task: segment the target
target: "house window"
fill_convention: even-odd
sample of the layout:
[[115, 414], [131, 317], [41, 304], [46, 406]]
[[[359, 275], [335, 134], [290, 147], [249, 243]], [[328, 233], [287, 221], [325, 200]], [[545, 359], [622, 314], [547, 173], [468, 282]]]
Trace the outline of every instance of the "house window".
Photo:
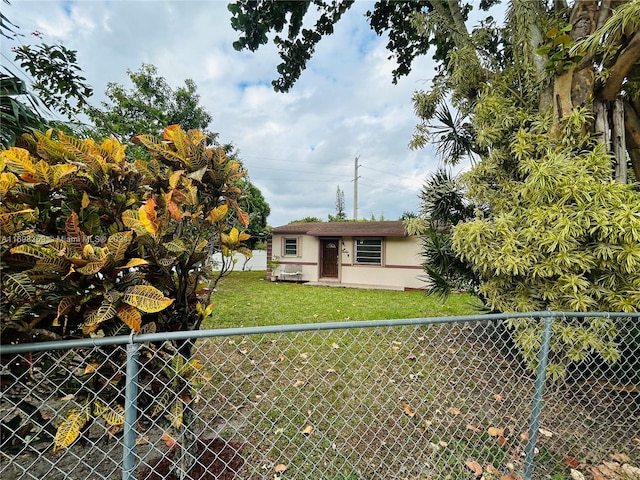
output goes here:
[[284, 256], [298, 256], [298, 238], [294, 237], [289, 238], [284, 238], [283, 253]]
[[355, 264], [382, 265], [382, 239], [355, 239]]

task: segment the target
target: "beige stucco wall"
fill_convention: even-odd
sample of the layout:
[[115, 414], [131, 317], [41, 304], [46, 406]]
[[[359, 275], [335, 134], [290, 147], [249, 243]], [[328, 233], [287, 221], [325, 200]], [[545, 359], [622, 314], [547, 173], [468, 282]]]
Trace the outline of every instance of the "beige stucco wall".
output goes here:
[[[424, 282], [418, 278], [424, 273], [421, 267], [421, 245], [419, 237], [388, 237], [383, 240], [383, 266], [359, 265], [354, 264], [354, 238], [342, 236], [340, 246], [342, 252], [340, 256], [339, 277], [336, 281], [342, 284], [348, 284], [369, 285], [377, 287], [408, 288], [425, 288]], [[303, 273], [302, 280], [315, 282], [319, 280], [319, 268], [318, 264], [320, 244], [320, 238], [302, 235], [288, 235], [274, 234], [272, 242], [273, 256], [278, 257], [281, 263], [292, 263], [300, 265]], [[283, 255], [283, 241], [284, 237], [289, 238], [298, 237], [299, 252], [297, 257]]]
[[[319, 238], [315, 237], [302, 235], [278, 235], [274, 234], [272, 238], [272, 253], [273, 257], [278, 257], [281, 264], [290, 263], [300, 265], [303, 273], [302, 280], [307, 281], [317, 281], [318, 275]], [[298, 238], [298, 256], [285, 256], [283, 252], [284, 248], [284, 238]]]
[[354, 261], [354, 239], [346, 236], [343, 240], [349, 255], [343, 253], [341, 268], [341, 283], [350, 284], [362, 284], [382, 287], [411, 288], [424, 288], [424, 283], [418, 277], [422, 275], [420, 252], [421, 248], [419, 237], [386, 237], [383, 242], [383, 266], [363, 265], [356, 265]]

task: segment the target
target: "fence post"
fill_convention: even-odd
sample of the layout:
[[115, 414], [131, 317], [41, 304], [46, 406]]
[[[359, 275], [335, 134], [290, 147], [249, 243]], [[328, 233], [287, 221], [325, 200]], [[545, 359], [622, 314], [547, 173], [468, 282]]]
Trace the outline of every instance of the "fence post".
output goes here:
[[138, 379], [138, 356], [139, 344], [133, 343], [133, 337], [132, 335], [131, 342], [127, 344], [127, 349], [125, 399], [125, 412], [123, 440], [123, 461], [122, 480], [134, 480], [134, 473], [136, 465], [135, 450], [137, 413]]
[[548, 360], [548, 355], [550, 348], [550, 343], [552, 332], [553, 317], [549, 316], [544, 318], [544, 322], [541, 341], [541, 347], [539, 353], [539, 361], [537, 371], [529, 431], [529, 435], [525, 450], [525, 467], [524, 480], [531, 480], [535, 461], [534, 457], [540, 419], [545, 381], [546, 381], [546, 371]]

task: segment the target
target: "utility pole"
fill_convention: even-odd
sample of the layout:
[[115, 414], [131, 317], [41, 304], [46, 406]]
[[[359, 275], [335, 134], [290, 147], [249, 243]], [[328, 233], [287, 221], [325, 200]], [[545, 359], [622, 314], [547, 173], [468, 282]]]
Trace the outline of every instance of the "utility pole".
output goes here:
[[358, 168], [362, 165], [358, 165], [359, 157], [358, 155], [355, 159], [354, 168], [354, 208], [353, 219], [357, 221], [358, 203]]

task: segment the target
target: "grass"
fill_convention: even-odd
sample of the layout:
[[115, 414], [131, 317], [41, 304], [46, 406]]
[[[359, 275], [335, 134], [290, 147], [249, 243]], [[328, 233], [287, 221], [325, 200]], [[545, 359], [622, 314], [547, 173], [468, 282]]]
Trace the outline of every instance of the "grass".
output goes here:
[[445, 302], [434, 296], [426, 297], [423, 291], [393, 291], [337, 288], [310, 286], [302, 284], [265, 281], [265, 272], [254, 272], [234, 272], [229, 276], [222, 279], [212, 299], [216, 306], [211, 317], [204, 322], [203, 328], [225, 328], [358, 320], [372, 320], [464, 315], [477, 313], [474, 297], [464, 294], [451, 295]]
[[[214, 340], [201, 343], [200, 355], [216, 363], [215, 383], [218, 395], [225, 400], [214, 408], [217, 414], [231, 423], [241, 438], [251, 438], [250, 444], [259, 446], [246, 452], [250, 464], [264, 464], [265, 457], [274, 464], [282, 462], [289, 466], [287, 477], [350, 479], [376, 478], [382, 470], [410, 468], [398, 478], [435, 471], [450, 472], [466, 479], [464, 461], [472, 455], [501, 464], [506, 453], [491, 438], [479, 436], [465, 430], [470, 417], [452, 417], [444, 408], [456, 406], [463, 409], [468, 401], [480, 412], [487, 393], [482, 399], [461, 397], [448, 379], [463, 367], [458, 360], [452, 371], [447, 362], [455, 360], [452, 339], [464, 331], [455, 326], [319, 332], [308, 334], [263, 335]], [[235, 272], [222, 280], [213, 298], [216, 308], [202, 328], [225, 328], [308, 323], [471, 315], [478, 312], [472, 296], [460, 294], [450, 296], [446, 301], [417, 291], [393, 291], [321, 287], [266, 281], [263, 272]], [[409, 402], [417, 414], [411, 418], [402, 411], [402, 402]], [[408, 467], [401, 464], [407, 455], [415, 458], [416, 466]], [[314, 425], [313, 434], [301, 434], [304, 425]], [[446, 440], [448, 447], [438, 446]]]
[[[219, 435], [247, 445], [242, 454], [246, 461], [241, 479], [273, 478], [274, 465], [284, 464], [288, 467], [282, 478], [345, 480], [388, 478], [409, 480], [475, 478], [466, 462], [473, 460], [507, 474], [512, 464], [522, 468], [524, 441], [521, 436], [529, 422], [534, 377], [522, 369], [515, 352], [506, 347], [492, 324], [481, 322], [469, 324], [450, 324], [334, 330], [214, 338], [198, 341], [198, 354], [211, 373], [213, 379], [200, 393], [201, 418], [210, 435]], [[334, 288], [265, 281], [263, 272], [237, 272], [223, 279], [213, 300], [217, 307], [202, 328], [213, 328], [465, 315], [477, 313], [472, 296], [454, 294], [446, 302], [418, 291], [407, 292]], [[540, 454], [536, 459], [536, 471], [545, 478], [568, 473], [562, 459], [579, 448], [571, 433], [584, 423], [584, 415], [558, 390], [558, 400], [546, 399], [554, 413], [542, 423], [553, 426], [554, 436], [539, 443]], [[506, 428], [506, 445], [487, 433], [490, 426]], [[500, 477], [486, 474], [486, 480], [496, 480]], [[563, 423], [552, 423], [563, 414]]]

